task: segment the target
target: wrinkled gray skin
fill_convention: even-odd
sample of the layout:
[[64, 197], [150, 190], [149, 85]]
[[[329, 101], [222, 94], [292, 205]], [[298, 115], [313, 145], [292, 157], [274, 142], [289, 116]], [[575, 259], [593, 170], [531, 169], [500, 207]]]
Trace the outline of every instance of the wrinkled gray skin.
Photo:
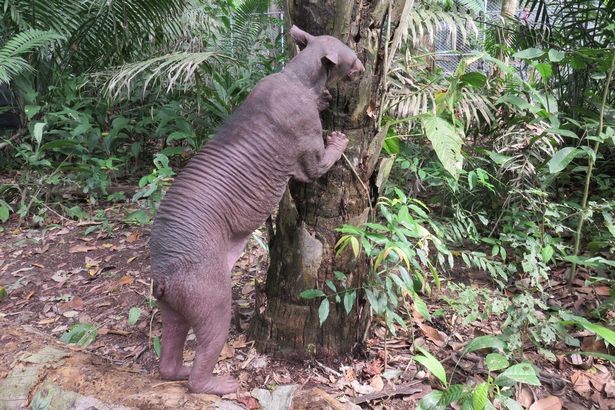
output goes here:
[[[188, 379], [190, 392], [224, 394], [235, 391], [239, 384], [230, 376], [213, 376], [212, 372], [228, 335], [231, 317], [231, 288], [230, 271], [244, 249], [249, 235], [265, 221], [279, 201], [290, 178], [305, 182], [313, 181], [325, 173], [341, 156], [348, 142], [344, 134], [335, 131], [323, 142], [319, 112], [327, 107], [331, 97], [325, 86], [337, 80], [355, 80], [365, 69], [353, 51], [334, 37], [310, 35], [293, 26], [290, 34], [302, 50], [282, 71], [262, 79], [226, 124], [198, 155], [192, 158], [174, 182], [161, 204], [153, 226], [150, 244], [154, 294], [158, 299], [163, 323], [160, 374], [166, 380]], [[192, 369], [183, 365], [183, 347], [190, 326], [194, 329], [197, 341], [196, 354]]]

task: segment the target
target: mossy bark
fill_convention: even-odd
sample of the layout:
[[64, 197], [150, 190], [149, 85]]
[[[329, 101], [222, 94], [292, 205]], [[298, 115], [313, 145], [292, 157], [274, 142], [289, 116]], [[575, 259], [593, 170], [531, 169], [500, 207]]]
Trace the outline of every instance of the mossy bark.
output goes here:
[[339, 38], [355, 51], [364, 64], [366, 71], [359, 83], [340, 83], [330, 90], [333, 96], [331, 107], [322, 114], [324, 132], [340, 131], [346, 134], [350, 140], [346, 153], [348, 160], [342, 159], [325, 175], [313, 184], [291, 183], [280, 204], [276, 224], [275, 234], [270, 243], [271, 262], [264, 291], [257, 295], [257, 306], [251, 332], [261, 350], [281, 357], [332, 356], [349, 353], [362, 344], [368, 321], [368, 308], [360, 290], [354, 307], [348, 316], [341, 305], [331, 297], [329, 317], [321, 328], [319, 322], [318, 307], [321, 300], [304, 300], [298, 294], [305, 289], [318, 288], [330, 295], [334, 295], [324, 284], [328, 278], [341, 287], [334, 277], [334, 271], [344, 272], [348, 277], [346, 287], [359, 290], [370, 267], [364, 259], [355, 259], [348, 251], [336, 258], [334, 246], [340, 235], [334, 229], [345, 223], [359, 225], [367, 220], [370, 210], [370, 198], [378, 197], [372, 178], [376, 168], [384, 134], [379, 132], [378, 119], [384, 85], [385, 57], [385, 42], [390, 40], [402, 13], [406, 1], [356, 1], [328, 0], [317, 2], [305, 0], [288, 0], [286, 5], [289, 22], [314, 35], [328, 34]]

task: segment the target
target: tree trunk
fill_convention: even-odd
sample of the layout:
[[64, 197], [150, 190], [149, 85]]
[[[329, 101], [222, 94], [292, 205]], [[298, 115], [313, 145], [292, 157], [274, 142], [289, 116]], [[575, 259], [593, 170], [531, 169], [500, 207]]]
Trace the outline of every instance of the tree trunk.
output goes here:
[[[347, 315], [342, 304], [335, 302], [334, 294], [324, 283], [328, 279], [334, 282], [338, 290], [342, 289], [340, 282], [334, 279], [334, 271], [341, 271], [347, 275], [346, 287], [359, 290], [370, 266], [364, 259], [355, 259], [348, 250], [336, 258], [334, 246], [340, 235], [334, 229], [345, 223], [359, 225], [367, 220], [370, 210], [370, 198], [375, 199], [378, 194], [372, 179], [385, 133], [379, 133], [380, 109], [384, 85], [387, 60], [385, 52], [401, 17], [411, 2], [400, 0], [361, 1], [331, 0], [316, 2], [305, 0], [287, 0], [287, 17], [300, 28], [314, 35], [329, 34], [341, 39], [355, 51], [367, 69], [359, 83], [341, 83], [330, 90], [334, 97], [331, 107], [322, 114], [324, 132], [340, 131], [346, 134], [350, 141], [345, 154], [349, 161], [343, 158], [325, 175], [313, 184], [291, 182], [279, 206], [275, 232], [270, 244], [271, 261], [264, 293], [257, 294], [256, 311], [251, 330], [259, 348], [265, 352], [284, 357], [331, 356], [350, 352], [361, 345], [369, 323], [369, 308], [359, 291], [352, 311]], [[306, 300], [299, 297], [301, 291], [314, 288], [321, 289], [330, 296], [330, 312], [325, 323], [320, 327], [318, 309], [321, 299]]]
[[501, 16], [507, 18], [511, 18], [515, 16], [517, 12], [518, 5], [518, 1], [516, 0], [504, 0], [502, 1], [501, 10]]

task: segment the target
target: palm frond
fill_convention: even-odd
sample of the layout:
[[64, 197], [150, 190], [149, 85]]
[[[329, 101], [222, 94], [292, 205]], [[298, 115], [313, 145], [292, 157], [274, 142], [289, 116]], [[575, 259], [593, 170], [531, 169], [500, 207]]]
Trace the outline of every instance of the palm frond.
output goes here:
[[8, 40], [0, 50], [0, 84], [9, 82], [21, 73], [34, 70], [30, 63], [23, 58], [24, 55], [35, 51], [52, 41], [64, 39], [64, 37], [53, 31], [49, 31], [35, 30], [31, 29], [17, 34]]
[[61, 56], [74, 68], [88, 69], [94, 66], [107, 66], [125, 61], [146, 48], [174, 38], [180, 31], [179, 19], [189, 0], [125, 0], [119, 1], [97, 0], [14, 0], [5, 4], [6, 11], [2, 19], [3, 24], [13, 26], [13, 33], [27, 29], [52, 30], [68, 38], [68, 52]]
[[112, 99], [120, 98], [124, 91], [129, 95], [136, 80], [143, 81], [139, 84], [145, 91], [152, 83], [159, 82], [168, 92], [175, 88], [193, 84], [195, 74], [202, 64], [210, 64], [214, 62], [219, 62], [224, 59], [229, 60], [228, 56], [212, 51], [190, 53], [186, 52], [178, 52], [156, 57], [143, 61], [128, 64], [118, 67], [111, 72], [99, 74], [99, 77], [109, 77], [104, 86], [105, 94]]

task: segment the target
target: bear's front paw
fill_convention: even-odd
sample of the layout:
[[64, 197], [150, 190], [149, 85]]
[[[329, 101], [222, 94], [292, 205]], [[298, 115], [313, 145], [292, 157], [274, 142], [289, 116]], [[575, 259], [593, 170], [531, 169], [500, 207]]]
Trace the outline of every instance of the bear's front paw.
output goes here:
[[327, 147], [334, 147], [341, 152], [344, 151], [349, 141], [345, 134], [337, 131], [333, 131], [327, 138]]

